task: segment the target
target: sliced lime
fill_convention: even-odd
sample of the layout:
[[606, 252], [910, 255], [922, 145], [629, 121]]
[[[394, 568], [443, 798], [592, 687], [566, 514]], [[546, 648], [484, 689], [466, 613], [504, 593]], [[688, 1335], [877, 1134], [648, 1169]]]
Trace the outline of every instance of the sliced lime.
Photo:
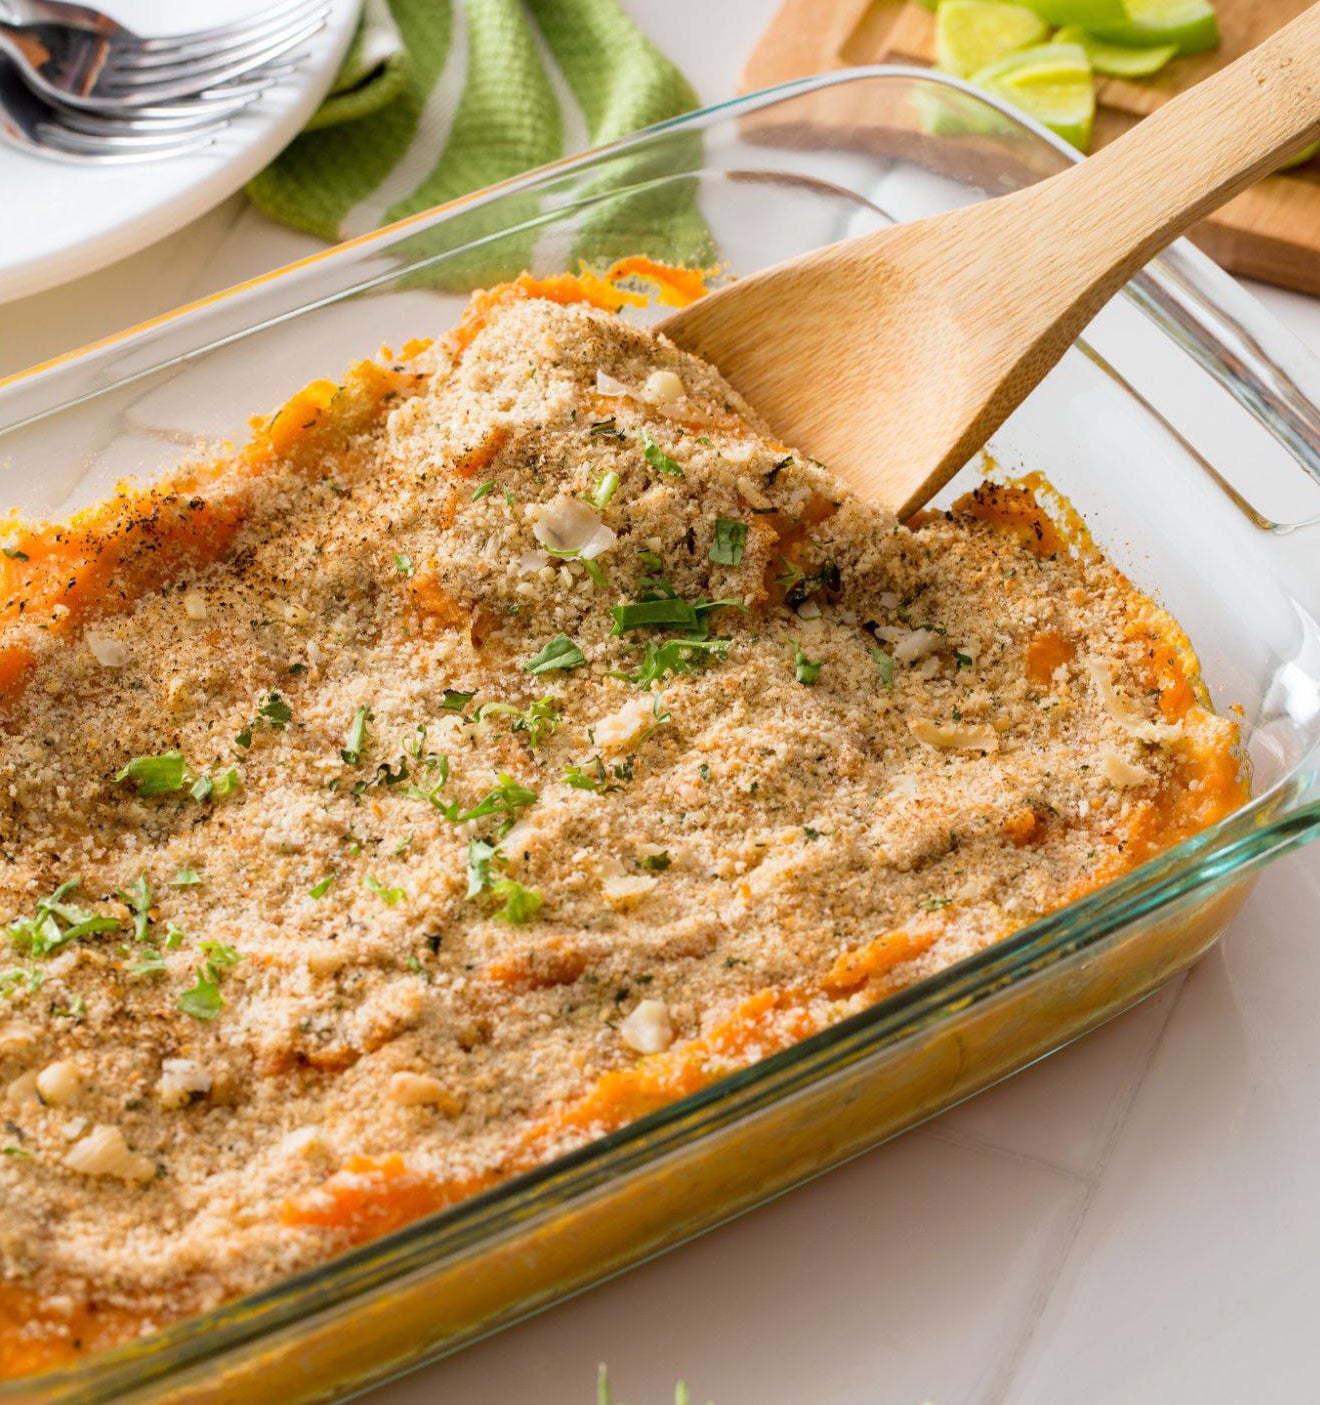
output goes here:
[[1048, 43], [1015, 52], [973, 75], [973, 83], [1008, 101], [1081, 150], [1088, 150], [1094, 116], [1095, 100], [1091, 71], [1084, 48], [1076, 43]]
[[1100, 26], [1123, 24], [1130, 18], [1122, 0], [1021, 0], [1049, 24], [1055, 26], [1076, 26], [1090, 31]]
[[1054, 36], [1054, 42], [1078, 43], [1085, 50], [1092, 67], [1096, 72], [1116, 77], [1137, 78], [1150, 76], [1157, 72], [1177, 54], [1177, 45], [1169, 44], [1146, 47], [1132, 47], [1108, 43], [1096, 38], [1078, 26], [1067, 26]]
[[1075, 20], [1097, 38], [1110, 43], [1136, 47], [1150, 47], [1172, 43], [1180, 54], [1200, 53], [1215, 48], [1219, 43], [1219, 31], [1215, 10], [1208, 0], [1123, 0], [1127, 18], [1117, 22]]
[[937, 66], [943, 71], [966, 78], [1014, 51], [1040, 43], [1048, 35], [1048, 27], [1040, 17], [1025, 6], [1003, 0], [939, 0], [936, 22], [936, 44]]

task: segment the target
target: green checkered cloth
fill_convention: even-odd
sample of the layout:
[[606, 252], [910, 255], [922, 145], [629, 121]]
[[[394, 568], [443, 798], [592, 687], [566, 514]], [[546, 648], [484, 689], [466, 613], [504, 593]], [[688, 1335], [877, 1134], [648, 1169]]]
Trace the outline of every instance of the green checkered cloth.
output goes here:
[[[464, 0], [465, 73], [459, 74], [451, 52], [455, 26], [450, 0], [366, 0], [361, 26], [329, 97], [301, 135], [246, 188], [251, 199], [270, 217], [333, 241], [440, 204], [562, 156], [563, 127], [558, 96], [545, 67], [537, 31], [584, 117], [592, 146], [695, 108], [696, 95], [680, 72], [636, 27], [614, 0], [485, 0]], [[699, 258], [710, 244], [687, 186], [629, 207], [634, 221], [666, 224], [664, 241], [671, 252]], [[610, 217], [617, 232], [618, 209]]]

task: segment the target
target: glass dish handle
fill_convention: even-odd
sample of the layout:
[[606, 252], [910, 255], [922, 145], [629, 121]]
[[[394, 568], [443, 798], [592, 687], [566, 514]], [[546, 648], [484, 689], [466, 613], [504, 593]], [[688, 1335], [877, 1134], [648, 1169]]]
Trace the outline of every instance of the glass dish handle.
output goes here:
[[1318, 484], [1320, 480], [1320, 360], [1295, 336], [1271, 317], [1244, 288], [1186, 240], [1180, 240], [1129, 284], [1131, 297], [1256, 420], [1272, 433]]

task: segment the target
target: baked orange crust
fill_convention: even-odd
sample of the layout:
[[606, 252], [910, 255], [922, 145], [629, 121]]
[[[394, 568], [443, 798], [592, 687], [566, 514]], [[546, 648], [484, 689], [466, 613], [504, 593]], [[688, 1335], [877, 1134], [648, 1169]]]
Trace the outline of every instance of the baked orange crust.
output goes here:
[[[366, 362], [352, 368], [342, 384], [317, 380], [291, 398], [272, 418], [253, 422], [253, 440], [233, 458], [147, 487], [122, 486], [111, 499], [60, 524], [9, 523], [0, 571], [0, 706], [34, 678], [33, 626], [68, 635], [99, 614], [116, 613], [185, 569], [223, 557], [245, 516], [245, 484], [280, 460], [321, 476], [350, 437], [380, 422], [411, 370]], [[280, 1212], [285, 1225], [336, 1230], [343, 1245], [366, 1242], [544, 1163], [565, 1133], [602, 1135], [708, 1086], [727, 1074], [818, 1032], [833, 1019], [828, 1000], [849, 996], [871, 1005], [899, 988], [892, 973], [932, 947], [957, 915], [950, 906], [876, 935], [838, 959], [816, 987], [759, 990], [710, 1031], [602, 1077], [580, 1098], [533, 1123], [500, 1170], [448, 1181], [417, 1172], [400, 1156], [350, 1157], [318, 1187], [289, 1198]], [[1173, 620], [1132, 587], [1128, 639], [1145, 643], [1145, 676], [1165, 720], [1186, 724], [1173, 775], [1150, 800], [1135, 808], [1124, 833], [1104, 835], [1116, 852], [1060, 900], [1069, 903], [1234, 811], [1249, 795], [1245, 772], [1220, 731], [1198, 724], [1204, 693], [1191, 644]], [[0, 1380], [61, 1366], [165, 1324], [125, 1308], [39, 1300], [27, 1288], [0, 1284]], [[702, 275], [631, 258], [600, 275], [519, 280], [477, 295], [443, 346], [460, 355], [496, 307], [514, 300], [540, 298], [612, 309], [645, 299], [629, 285], [640, 278], [675, 306], [702, 292]], [[1046, 511], [1047, 485], [1034, 479], [1011, 485], [988, 484], [962, 499], [956, 510], [990, 523], [1041, 555], [1096, 550], [1067, 505]], [[410, 583], [419, 619], [438, 629], [479, 627], [425, 570]], [[580, 957], [566, 948], [542, 969], [504, 960], [487, 968], [485, 978], [508, 985], [575, 979], [582, 969]], [[1076, 653], [1075, 641], [1048, 630], [1035, 636], [1021, 663], [1026, 676], [1041, 685]], [[833, 506], [823, 501], [808, 505], [797, 524], [757, 518], [753, 529], [776, 531], [780, 556], [792, 563], [794, 546]], [[1028, 810], [1009, 821], [1014, 844], [1030, 845], [1051, 817]], [[489, 439], [474, 445], [459, 472], [475, 478], [500, 446]], [[602, 416], [610, 414], [609, 397], [600, 398]]]

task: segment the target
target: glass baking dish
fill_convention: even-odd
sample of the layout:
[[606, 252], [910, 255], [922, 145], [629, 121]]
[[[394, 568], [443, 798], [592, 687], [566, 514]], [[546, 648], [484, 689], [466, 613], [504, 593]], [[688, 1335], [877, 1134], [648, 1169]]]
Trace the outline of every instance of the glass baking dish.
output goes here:
[[[0, 1402], [280, 1402], [334, 1400], [418, 1365], [673, 1245], [919, 1122], [1059, 1047], [1145, 996], [1197, 958], [1225, 928], [1260, 865], [1304, 843], [1320, 829], [1320, 582], [1309, 559], [1320, 511], [1320, 370], [1297, 343], [1192, 247], [1180, 244], [1114, 302], [991, 444], [1001, 472], [1040, 469], [1080, 511], [1104, 549], [1182, 623], [1199, 649], [1206, 682], [1219, 707], [1239, 706], [1256, 798], [1239, 813], [1088, 897], [826, 1031], [566, 1157], [258, 1294], [68, 1369], [0, 1385]], [[714, 107], [327, 252], [0, 384], [0, 501], [35, 514], [99, 497], [122, 473], [150, 474], [223, 439], [243, 440], [246, 417], [375, 349], [452, 325], [467, 288], [529, 268], [543, 274], [628, 253], [716, 260], [735, 275], [866, 229], [1009, 191], [1062, 168], [1068, 149], [955, 80], [910, 69], [872, 68], [813, 78]], [[976, 463], [951, 486], [958, 493], [984, 470]]]

